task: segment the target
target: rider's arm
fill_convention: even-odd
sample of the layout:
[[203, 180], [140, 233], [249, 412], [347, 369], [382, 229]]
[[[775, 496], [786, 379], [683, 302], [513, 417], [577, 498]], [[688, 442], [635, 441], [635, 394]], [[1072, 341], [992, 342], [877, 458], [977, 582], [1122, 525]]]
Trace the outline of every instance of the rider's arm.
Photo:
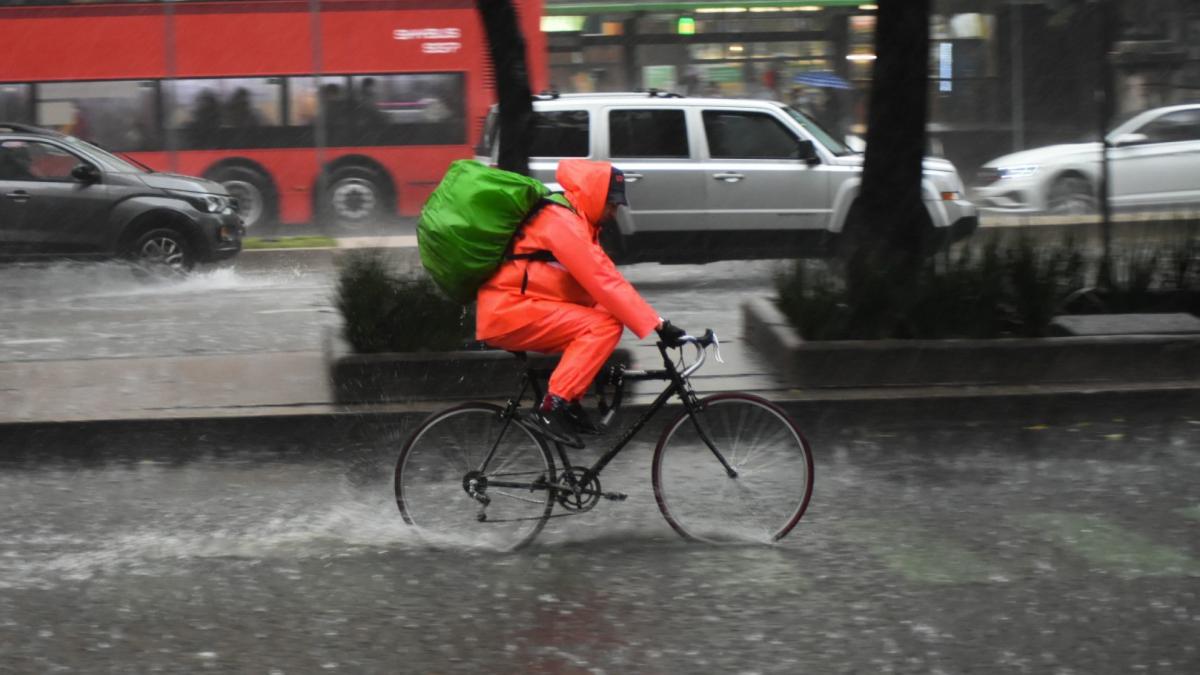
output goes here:
[[545, 232], [546, 242], [556, 259], [591, 296], [597, 303], [609, 311], [640, 338], [644, 338], [661, 325], [662, 319], [620, 273], [599, 244], [591, 240], [581, 221], [569, 222], [565, 218], [560, 227], [550, 228]]

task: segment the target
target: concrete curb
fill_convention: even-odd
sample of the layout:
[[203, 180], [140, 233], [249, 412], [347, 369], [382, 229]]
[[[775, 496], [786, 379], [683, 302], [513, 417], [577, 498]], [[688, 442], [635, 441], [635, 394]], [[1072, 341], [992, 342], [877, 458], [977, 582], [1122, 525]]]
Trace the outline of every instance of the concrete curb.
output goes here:
[[1200, 381], [1200, 335], [1138, 335], [979, 340], [903, 340], [804, 342], [771, 301], [756, 299], [742, 304], [746, 340], [764, 356], [775, 361], [784, 380], [798, 388], [923, 386], [940, 385], [1042, 385], [1070, 383], [1089, 385], [1118, 382]]
[[[453, 404], [446, 401], [431, 401], [404, 407], [373, 406], [326, 413], [283, 415], [249, 414], [237, 417], [163, 418], [59, 422], [0, 423], [0, 458], [41, 460], [55, 455], [113, 460], [159, 456], [173, 460], [254, 451], [303, 459], [356, 461], [362, 448], [386, 449], [397, 454], [403, 441], [429, 414]], [[805, 399], [770, 397], [796, 420], [819, 454], [852, 428], [856, 433], [900, 427], [913, 430], [913, 420], [925, 420], [911, 435], [893, 439], [893, 444], [915, 444], [913, 449], [936, 452], [941, 445], [921, 446], [925, 437], [986, 425], [1021, 439], [1011, 449], [1015, 454], [1037, 450], [1037, 432], [1050, 427], [1113, 421], [1132, 429], [1144, 424], [1200, 423], [1200, 385], [1189, 388], [1134, 388], [1088, 391], [1032, 391], [998, 394], [981, 391], [962, 391], [950, 396], [896, 395], [884, 398]], [[638, 435], [641, 440], [653, 442], [680, 410], [675, 402]], [[623, 429], [647, 408], [648, 402], [636, 401], [624, 406], [615, 424], [615, 432]], [[612, 433], [593, 442], [595, 448], [609, 447], [615, 438]]]

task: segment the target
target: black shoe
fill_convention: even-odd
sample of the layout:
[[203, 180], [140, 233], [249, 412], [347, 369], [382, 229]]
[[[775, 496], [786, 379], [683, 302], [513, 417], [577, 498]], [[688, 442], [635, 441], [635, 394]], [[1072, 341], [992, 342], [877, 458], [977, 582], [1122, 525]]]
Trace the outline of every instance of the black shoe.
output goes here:
[[599, 435], [603, 433], [603, 429], [592, 421], [579, 401], [575, 401], [568, 404], [566, 411], [567, 417], [577, 432], [586, 435]]
[[584, 444], [575, 432], [568, 411], [568, 403], [560, 397], [547, 395], [540, 406], [526, 416], [527, 426], [547, 439], [575, 448], [583, 448]]

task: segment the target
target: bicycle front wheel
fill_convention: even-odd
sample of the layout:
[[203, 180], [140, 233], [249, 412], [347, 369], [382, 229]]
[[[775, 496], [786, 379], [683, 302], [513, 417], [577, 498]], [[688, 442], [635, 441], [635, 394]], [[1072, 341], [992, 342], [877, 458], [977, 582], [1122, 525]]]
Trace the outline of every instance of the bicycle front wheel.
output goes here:
[[[415, 527], [422, 537], [434, 544], [481, 545], [507, 550], [518, 549], [533, 540], [542, 529], [554, 505], [552, 486], [556, 483], [554, 463], [545, 443], [515, 421], [502, 419], [502, 408], [487, 403], [465, 403], [432, 416], [415, 431], [400, 453], [395, 472], [395, 491], [397, 504], [405, 522]], [[486, 467], [482, 464], [494, 446], [495, 450]]]
[[[791, 418], [776, 405], [750, 394], [733, 393], [709, 396], [700, 401], [700, 410], [693, 419], [685, 410], [665, 430], [655, 450], [652, 467], [652, 481], [657, 503], [668, 523], [685, 538], [707, 541], [776, 541], [790, 533], [805, 512], [811, 497], [813, 482], [813, 461], [810, 447]], [[737, 474], [731, 477], [712, 449], [717, 450]]]

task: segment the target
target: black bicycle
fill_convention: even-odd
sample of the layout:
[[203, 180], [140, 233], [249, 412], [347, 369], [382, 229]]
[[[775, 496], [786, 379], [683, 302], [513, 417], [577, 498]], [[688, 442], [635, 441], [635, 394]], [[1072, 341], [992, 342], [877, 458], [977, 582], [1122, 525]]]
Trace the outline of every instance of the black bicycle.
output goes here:
[[[684, 336], [679, 343], [679, 364], [672, 359], [672, 347], [657, 343], [666, 368], [653, 371], [630, 371], [619, 365], [605, 371], [598, 388], [602, 427], [608, 425], [621, 404], [627, 382], [664, 379], [668, 384], [647, 410], [591, 467], [573, 464], [563, 443], [553, 443], [562, 467], [557, 468], [547, 440], [523, 419], [521, 401], [532, 390], [534, 406], [543, 397], [541, 383], [551, 372], [525, 366], [518, 394], [503, 407], [485, 402], [467, 402], [433, 414], [410, 437], [400, 453], [395, 472], [395, 495], [403, 519], [433, 543], [472, 541], [510, 550], [525, 546], [539, 534], [557, 504], [567, 516], [589, 511], [602, 500], [624, 500], [626, 495], [601, 488], [600, 472], [673, 396], [682, 401], [683, 411], [665, 428], [654, 451], [651, 480], [658, 507], [671, 526], [685, 538], [707, 541], [742, 540], [778, 541], [793, 529], [807, 508], [813, 488], [813, 461], [810, 447], [793, 420], [774, 403], [747, 393], [725, 393], [697, 398], [688, 378], [705, 363], [709, 346], [720, 350], [716, 335], [709, 329], [703, 337]], [[691, 364], [684, 363], [684, 345], [694, 345], [697, 354]]]

